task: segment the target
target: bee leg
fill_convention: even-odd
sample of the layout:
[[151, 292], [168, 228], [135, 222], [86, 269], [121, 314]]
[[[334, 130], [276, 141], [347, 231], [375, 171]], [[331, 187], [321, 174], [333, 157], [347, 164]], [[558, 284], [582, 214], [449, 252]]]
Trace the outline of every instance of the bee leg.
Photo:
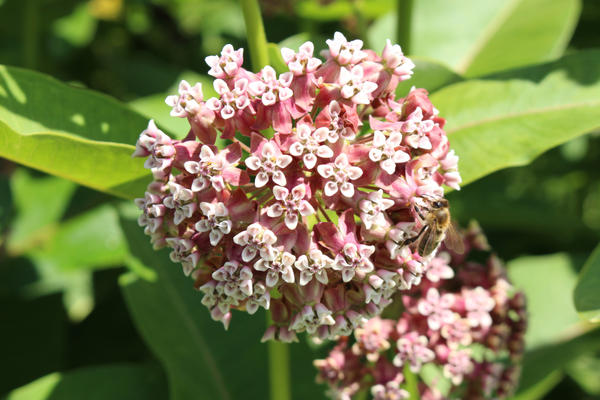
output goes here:
[[419, 232], [419, 233], [412, 237], [405, 240], [402, 244], [402, 246], [407, 245], [409, 245], [413, 243], [421, 237], [424, 232], [428, 227], [427, 225], [424, 225]]

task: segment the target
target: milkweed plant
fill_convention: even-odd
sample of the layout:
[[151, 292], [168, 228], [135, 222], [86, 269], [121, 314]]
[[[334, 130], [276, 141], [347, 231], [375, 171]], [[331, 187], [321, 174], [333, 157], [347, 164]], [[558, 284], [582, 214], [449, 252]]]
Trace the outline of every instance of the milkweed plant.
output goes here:
[[[169, 247], [171, 260], [181, 265], [184, 274], [190, 276], [212, 318], [229, 328], [235, 310], [254, 315], [260, 307], [269, 311], [271, 322], [262, 339], [295, 342], [303, 331], [314, 341], [334, 340], [339, 342], [327, 359], [315, 361], [321, 381], [328, 382], [332, 398], [348, 398], [366, 385], [375, 399], [408, 399], [408, 392], [400, 386], [404, 379], [402, 366], [407, 364], [414, 375], [426, 362], [439, 366], [453, 386], [472, 380], [463, 390], [500, 396], [510, 393], [519, 370], [487, 358], [503, 355], [510, 361], [517, 359], [522, 348], [524, 324], [523, 297], [514, 294], [496, 259], [490, 259], [487, 265], [471, 265], [458, 275], [454, 269], [465, 257], [437, 251], [446, 232], [441, 231], [434, 250], [426, 254], [418, 244], [430, 220], [425, 214], [444, 197], [445, 187], [460, 190], [458, 159], [444, 130], [445, 120], [430, 101], [426, 90], [413, 87], [402, 98], [395, 95], [398, 84], [412, 77], [414, 65], [398, 45], [387, 42], [380, 53], [364, 48], [362, 40], [349, 40], [337, 31], [319, 58], [314, 53], [314, 44], [308, 40], [297, 49], [281, 48], [281, 56], [289, 71], [278, 74], [269, 64], [256, 73], [243, 69], [243, 50], [226, 44], [220, 55], [206, 57], [217, 96], [205, 99], [201, 85], [181, 81], [178, 94], [166, 97], [173, 118], [186, 118], [191, 129], [183, 140], [173, 140], [150, 121], [137, 142], [134, 156], [146, 158], [145, 167], [151, 170], [154, 178], [143, 197], [135, 200], [142, 213], [138, 220], [155, 248]], [[392, 302], [400, 302], [405, 308], [397, 321], [379, 317]], [[443, 398], [433, 384], [418, 387], [424, 399]]]

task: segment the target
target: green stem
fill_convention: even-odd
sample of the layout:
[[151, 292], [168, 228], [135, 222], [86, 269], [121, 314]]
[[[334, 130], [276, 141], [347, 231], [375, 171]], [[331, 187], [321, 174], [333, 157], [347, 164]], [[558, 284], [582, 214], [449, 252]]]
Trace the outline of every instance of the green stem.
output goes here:
[[22, 62], [24, 67], [32, 69], [35, 69], [37, 65], [37, 60], [39, 40], [39, 0], [25, 0], [23, 10], [22, 38], [23, 42], [22, 53]]
[[405, 364], [403, 372], [406, 384], [406, 389], [409, 393], [409, 400], [419, 400], [420, 396], [418, 388], [418, 379], [416, 375], [410, 370], [410, 366], [407, 364]]
[[258, 0], [241, 0], [241, 5], [245, 21], [247, 38], [249, 44], [252, 67], [256, 72], [265, 66], [269, 64], [268, 50], [266, 37]]
[[412, 24], [413, 4], [413, 0], [397, 0], [397, 42], [402, 48], [404, 54], [411, 54], [412, 49], [411, 36]]
[[361, 11], [361, 4], [358, 4], [363, 0], [353, 0], [352, 3], [353, 11], [355, 15], [357, 27], [356, 28], [359, 37], [363, 42], [363, 48], [370, 48], [367, 32], [368, 23], [366, 19]]
[[[290, 367], [289, 344], [272, 340], [268, 342], [269, 366], [269, 373], [270, 395], [270, 400], [291, 400]], [[270, 315], [267, 314], [267, 326], [271, 323]]]

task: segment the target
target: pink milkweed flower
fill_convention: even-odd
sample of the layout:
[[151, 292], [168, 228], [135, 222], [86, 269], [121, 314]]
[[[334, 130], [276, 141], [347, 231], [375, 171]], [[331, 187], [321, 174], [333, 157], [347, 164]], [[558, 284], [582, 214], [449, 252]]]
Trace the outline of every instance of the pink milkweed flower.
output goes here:
[[319, 114], [316, 119], [315, 124], [318, 127], [325, 127], [328, 129], [327, 140], [331, 143], [337, 143], [342, 138], [346, 140], [353, 140], [356, 136], [358, 129], [361, 124], [355, 109], [345, 104], [340, 104], [337, 100], [332, 100]]
[[188, 115], [192, 115], [199, 111], [200, 105], [203, 101], [202, 84], [197, 82], [193, 87], [186, 80], [182, 80], [179, 85], [179, 96], [175, 95], [168, 96], [165, 101], [165, 103], [173, 108], [170, 113], [171, 116], [178, 117], [187, 117]]
[[[380, 56], [358, 40], [350, 41], [336, 32], [322, 61], [314, 55], [314, 45], [307, 41], [297, 51], [282, 49], [282, 56], [290, 71], [277, 75], [270, 65], [255, 73], [243, 69], [243, 52], [227, 44], [219, 55], [206, 57], [217, 95], [204, 101], [201, 86], [181, 81], [178, 93], [165, 99], [174, 116], [187, 118], [191, 128], [183, 140], [172, 140], [151, 121], [138, 140], [134, 155], [144, 157], [154, 177], [143, 199], [135, 200], [142, 213], [138, 221], [155, 248], [170, 247], [173, 260], [182, 264], [185, 273], [192, 277], [212, 318], [228, 326], [234, 309], [252, 314], [262, 307], [269, 310], [273, 321], [263, 338], [295, 342], [297, 332], [308, 332], [317, 340], [332, 339], [361, 327], [370, 316], [379, 315], [398, 292], [417, 291], [424, 274], [445, 273], [419, 254], [414, 239], [422, 225], [416, 209], [425, 209], [432, 200], [444, 197], [444, 184], [456, 188], [460, 180], [456, 159], [443, 129], [445, 120], [440, 117], [423, 90], [413, 89], [402, 99], [396, 99], [396, 85], [412, 73], [411, 64], [399, 47], [388, 42]], [[398, 374], [392, 363], [380, 363], [377, 384], [384, 385]], [[358, 390], [352, 382], [338, 391], [347, 395]], [[452, 309], [466, 319], [463, 302]], [[222, 139], [232, 142], [224, 148], [217, 145]], [[426, 325], [427, 317], [421, 316], [420, 323]]]
[[136, 144], [136, 148], [132, 156], [137, 157], [143, 156], [148, 157], [144, 164], [145, 168], [150, 169], [156, 179], [163, 179], [168, 176], [176, 151], [173, 145], [173, 141], [163, 132], [157, 128], [153, 120], [150, 120], [147, 129], [142, 132], [140, 138]]
[[203, 214], [206, 218], [201, 220], [196, 223], [195, 227], [198, 232], [209, 232], [210, 244], [215, 247], [223, 237], [225, 235], [231, 232], [232, 225], [227, 208], [224, 203], [220, 202], [215, 204], [206, 202], [200, 203], [200, 208]]
[[409, 79], [413, 75], [414, 63], [408, 58], [404, 56], [400, 46], [396, 44], [392, 45], [391, 41], [387, 39], [382, 55], [383, 64], [386, 69], [392, 70], [394, 75], [398, 76], [399, 80], [402, 81]]
[[292, 128], [292, 121], [290, 113], [294, 110], [291, 104], [291, 100], [293, 96], [293, 92], [290, 86], [292, 82], [293, 76], [292, 72], [282, 73], [278, 79], [275, 71], [271, 66], [265, 66], [258, 76], [260, 78], [248, 84], [248, 93], [260, 100], [264, 107], [258, 108], [259, 112], [257, 118], [254, 128], [258, 130], [264, 129], [272, 124], [275, 131], [286, 133], [291, 132]]
[[285, 186], [287, 182], [285, 175], [282, 171], [292, 162], [292, 157], [282, 153], [276, 143], [272, 141], [262, 140], [252, 155], [245, 160], [246, 167], [256, 172], [256, 178], [254, 183], [257, 188], [265, 186], [271, 180], [276, 184], [280, 186]]
[[495, 302], [488, 292], [488, 291], [481, 287], [476, 287], [476, 288], [463, 291], [464, 305], [467, 312], [467, 319], [473, 328], [479, 326], [483, 328], [489, 328], [492, 324], [492, 319], [490, 313], [495, 308]]
[[449, 265], [451, 259], [449, 254], [445, 252], [441, 252], [435, 257], [431, 260], [427, 267], [426, 272], [427, 279], [434, 283], [438, 282], [443, 279], [450, 279], [454, 277], [454, 271]]
[[194, 194], [192, 191], [181, 185], [171, 181], [168, 184], [170, 195], [164, 198], [163, 203], [167, 208], [174, 210], [173, 224], [178, 225], [186, 218], [191, 218], [197, 207], [196, 203], [194, 201]]
[[234, 297], [241, 300], [252, 295], [253, 291], [252, 278], [253, 277], [252, 270], [246, 266], [242, 266], [237, 262], [232, 261], [226, 263], [211, 275], [214, 280], [223, 284], [223, 290], [226, 295]]
[[408, 391], [400, 387], [400, 382], [392, 380], [385, 384], [378, 384], [371, 387], [371, 395], [373, 396], [373, 400], [400, 400], [409, 399], [410, 395]]
[[[370, 391], [373, 396], [403, 398], [405, 394], [399, 394], [394, 390], [402, 383], [407, 366], [413, 372], [417, 384], [412, 387], [422, 399], [470, 398], [492, 397], [500, 399], [511, 398], [517, 385], [519, 369], [517, 363], [524, 351], [525, 305], [521, 293], [514, 293], [514, 288], [507, 281], [505, 271], [491, 255], [486, 264], [469, 261], [470, 254], [459, 257], [452, 256], [448, 261], [451, 268], [467, 273], [454, 274], [446, 280], [433, 282], [423, 275], [423, 284], [399, 295], [403, 308], [396, 320], [373, 317], [362, 327], [355, 327], [354, 342], [351, 337], [341, 337], [327, 358], [313, 362], [318, 370], [318, 381], [326, 382], [330, 388], [328, 395], [335, 399], [341, 393], [355, 393], [358, 388], [364, 392]], [[441, 303], [430, 299], [435, 290], [438, 301], [445, 296], [453, 296], [454, 321], [443, 325], [440, 330], [431, 329], [428, 322], [429, 315], [423, 315], [421, 308], [424, 297], [428, 303]], [[491, 326], [484, 330], [480, 325], [473, 327], [467, 318], [466, 300], [476, 297], [481, 300], [495, 297], [496, 291], [502, 301], [497, 303], [489, 313], [493, 316]], [[480, 239], [468, 232], [464, 238], [470, 251]], [[432, 377], [425, 367], [440, 371]], [[446, 380], [443, 393], [439, 391], [441, 379]], [[484, 356], [474, 354], [476, 348], [478, 353], [485, 351]]]
[[369, 104], [371, 101], [371, 93], [377, 89], [377, 84], [373, 82], [364, 79], [364, 74], [363, 69], [360, 65], [356, 65], [350, 71], [343, 66], [340, 71], [339, 83], [341, 87], [340, 91], [342, 98], [350, 100], [356, 104]]
[[422, 365], [431, 361], [435, 358], [435, 354], [428, 346], [428, 341], [427, 337], [423, 335], [419, 335], [415, 332], [409, 332], [398, 339], [396, 344], [398, 353], [396, 355], [393, 360], [394, 365], [399, 367], [403, 366], [405, 362], [409, 362], [410, 370], [414, 373], [418, 373], [421, 369]]
[[294, 94], [294, 101], [296, 109], [302, 110], [308, 112], [313, 103], [317, 86], [317, 80], [315, 76], [315, 72], [322, 63], [320, 59], [313, 57], [314, 47], [313, 42], [306, 42], [300, 46], [298, 54], [291, 49], [285, 47], [281, 49], [281, 54], [284, 61], [287, 65], [289, 69], [294, 75], [290, 88]]
[[214, 89], [219, 94], [219, 98], [213, 97], [207, 100], [206, 107], [214, 112], [219, 119], [218, 121], [223, 130], [222, 138], [233, 138], [237, 129], [247, 136], [249, 134], [253, 120], [250, 115], [255, 113], [250, 100], [250, 93], [248, 93], [248, 80], [243, 78], [236, 81], [232, 90], [224, 80], [218, 79], [214, 81]]
[[385, 214], [384, 212], [395, 204], [393, 200], [383, 197], [383, 190], [378, 190], [378, 191], [369, 193], [364, 199], [359, 201], [360, 216], [366, 229], [370, 229], [374, 226], [384, 226], [389, 224], [386, 220]]
[[305, 167], [310, 170], [314, 168], [319, 158], [327, 159], [332, 158], [334, 154], [332, 149], [324, 143], [327, 140], [329, 131], [327, 128], [323, 127], [313, 130], [311, 123], [299, 123], [296, 129], [295, 142], [291, 144], [289, 150], [290, 154], [296, 157], [301, 157]]
[[273, 192], [276, 202], [267, 208], [267, 216], [274, 218], [284, 215], [284, 222], [288, 229], [293, 230], [297, 227], [299, 218], [298, 215], [302, 216], [302, 217], [311, 215], [315, 213], [315, 210], [309, 202], [305, 200], [306, 194], [306, 186], [303, 184], [299, 184], [292, 189], [291, 193], [286, 187], [276, 186], [273, 187]]
[[271, 254], [265, 257], [265, 256], [261, 254], [261, 258], [254, 263], [254, 269], [258, 271], [267, 271], [266, 280], [266, 284], [269, 288], [274, 286], [278, 283], [280, 276], [283, 281], [289, 283], [293, 283], [295, 278], [292, 268], [296, 259], [296, 258], [293, 254], [277, 249], [272, 249]]
[[325, 285], [328, 283], [327, 269], [332, 268], [334, 261], [317, 248], [313, 248], [306, 254], [301, 255], [295, 262], [295, 266], [300, 272], [300, 277], [299, 282], [301, 286], [304, 286], [314, 278], [319, 282]]
[[346, 154], [343, 153], [338, 155], [333, 163], [324, 164], [317, 167], [317, 170], [320, 176], [326, 179], [324, 187], [324, 192], [326, 196], [334, 196], [338, 191], [344, 196], [350, 198], [354, 196], [355, 190], [354, 186], [350, 181], [355, 180], [361, 177], [363, 173], [361, 167], [351, 166], [349, 162]]
[[369, 158], [375, 162], [379, 162], [380, 167], [386, 172], [391, 175], [395, 172], [397, 163], [398, 164], [404, 163], [410, 160], [410, 155], [400, 148], [403, 138], [402, 133], [397, 131], [391, 131], [387, 137], [383, 131], [375, 131], [373, 138], [373, 146], [369, 152]]
[[241, 255], [243, 261], [248, 262], [252, 260], [260, 253], [260, 257], [266, 259], [272, 259], [274, 250], [272, 246], [277, 240], [273, 232], [265, 228], [259, 223], [254, 223], [246, 228], [246, 230], [239, 233], [233, 238], [234, 243], [243, 247], [243, 251]]
[[363, 42], [357, 39], [350, 42], [348, 42], [344, 35], [339, 32], [335, 32], [333, 40], [329, 38], [326, 42], [330, 50], [324, 52], [325, 56], [333, 59], [341, 66], [357, 64], [367, 57], [367, 53], [362, 50]]
[[208, 56], [205, 60], [209, 67], [211, 67], [207, 74], [219, 79], [225, 79], [234, 77], [237, 74], [243, 63], [243, 49], [234, 50], [233, 45], [227, 44], [223, 49], [220, 56]]
[[430, 288], [427, 293], [425, 299], [421, 299], [418, 304], [418, 310], [420, 314], [427, 317], [427, 322], [430, 329], [436, 331], [440, 329], [444, 325], [453, 323], [456, 318], [455, 313], [450, 309], [454, 303], [454, 295], [448, 294], [440, 295], [437, 289], [433, 288]]
[[211, 186], [217, 191], [222, 191], [225, 187], [226, 183], [237, 186], [247, 183], [249, 179], [246, 172], [236, 168], [241, 158], [241, 149], [238, 143], [234, 143], [225, 148], [224, 150], [215, 152], [209, 145], [203, 145], [198, 156], [198, 161], [186, 161], [183, 166], [187, 172], [196, 176], [191, 185], [191, 190], [195, 192], [199, 192], [204, 190]]
[[430, 150], [432, 146], [429, 138], [426, 134], [434, 128], [434, 122], [431, 120], [424, 120], [422, 109], [418, 106], [408, 117], [406, 122], [402, 126], [402, 131], [407, 134], [405, 140], [408, 145], [416, 149], [420, 148], [426, 150]]
[[450, 379], [454, 385], [460, 384], [463, 380], [464, 376], [470, 374], [473, 370], [474, 367], [470, 357], [470, 349], [452, 349], [448, 355], [447, 362], [444, 366], [443, 371], [444, 376]]

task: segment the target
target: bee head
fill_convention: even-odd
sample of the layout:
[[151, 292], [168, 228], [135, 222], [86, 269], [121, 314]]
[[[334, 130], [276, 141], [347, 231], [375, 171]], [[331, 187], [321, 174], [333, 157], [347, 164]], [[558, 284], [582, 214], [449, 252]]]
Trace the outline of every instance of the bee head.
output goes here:
[[433, 208], [439, 209], [448, 207], [448, 201], [445, 199], [442, 199], [434, 201], [432, 203]]

